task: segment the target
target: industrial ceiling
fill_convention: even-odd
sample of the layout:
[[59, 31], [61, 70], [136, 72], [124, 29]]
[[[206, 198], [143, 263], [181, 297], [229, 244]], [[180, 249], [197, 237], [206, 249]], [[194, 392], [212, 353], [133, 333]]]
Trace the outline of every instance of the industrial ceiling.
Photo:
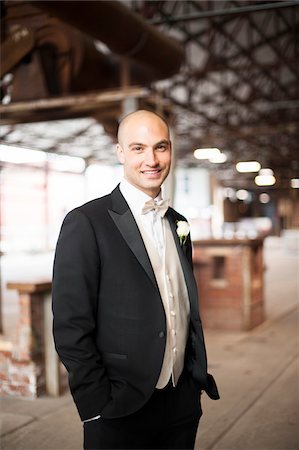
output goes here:
[[[2, 55], [1, 88], [2, 92], [1, 119], [1, 141], [5, 143], [84, 157], [87, 161], [115, 162], [112, 140], [118, 119], [126, 109], [138, 106], [162, 111], [171, 121], [176, 137], [177, 163], [182, 166], [202, 166], [214, 171], [224, 185], [238, 187], [252, 187], [252, 175], [237, 174], [235, 164], [242, 160], [258, 160], [262, 166], [273, 169], [277, 180], [275, 188], [289, 189], [291, 178], [299, 178], [299, 1], [127, 1], [123, 2], [89, 1], [30, 2], [3, 1], [1, 47]], [[226, 162], [219, 164], [195, 160], [193, 150], [200, 147], [217, 147], [228, 156]]]

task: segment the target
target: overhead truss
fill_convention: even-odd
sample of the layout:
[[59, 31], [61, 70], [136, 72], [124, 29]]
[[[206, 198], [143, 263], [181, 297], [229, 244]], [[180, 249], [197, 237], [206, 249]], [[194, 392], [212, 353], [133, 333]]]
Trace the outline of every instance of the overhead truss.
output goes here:
[[[181, 136], [181, 158], [188, 164], [193, 164], [191, 153], [186, 153], [186, 147], [218, 146], [230, 153], [229, 165], [234, 161], [251, 158], [257, 158], [265, 165], [271, 166], [283, 176], [288, 175], [290, 171], [299, 173], [299, 27], [299, 1], [260, 2], [244, 1], [191, 1], [133, 1], [134, 8], [168, 33], [180, 40], [184, 45], [186, 57], [184, 65], [179, 73], [165, 82], [156, 83], [155, 89], [177, 106], [177, 127]], [[191, 141], [184, 138], [191, 135]]]

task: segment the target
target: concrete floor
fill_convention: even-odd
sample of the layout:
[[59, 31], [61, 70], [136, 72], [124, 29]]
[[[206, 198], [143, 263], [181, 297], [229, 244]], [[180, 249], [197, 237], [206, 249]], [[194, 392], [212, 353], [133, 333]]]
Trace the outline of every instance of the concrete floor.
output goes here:
[[[267, 321], [253, 331], [245, 333], [234, 333], [206, 330], [206, 340], [209, 359], [210, 370], [217, 379], [222, 400], [215, 402], [203, 395], [204, 414], [199, 427], [196, 444], [196, 450], [212, 449], [231, 450], [299, 450], [299, 284], [299, 269], [298, 250], [286, 248], [283, 241], [276, 238], [271, 238], [266, 241], [265, 250], [265, 292]], [[2, 419], [0, 448], [4, 450], [39, 450], [82, 449], [82, 427], [69, 394], [66, 394], [60, 398], [41, 398], [34, 400], [7, 398], [1, 399], [1, 413]]]

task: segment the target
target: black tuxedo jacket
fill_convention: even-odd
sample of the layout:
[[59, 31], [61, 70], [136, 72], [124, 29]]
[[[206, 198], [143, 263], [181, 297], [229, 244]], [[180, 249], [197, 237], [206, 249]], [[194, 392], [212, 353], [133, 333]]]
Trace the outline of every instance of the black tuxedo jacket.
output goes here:
[[[66, 217], [62, 226], [56, 249], [53, 278], [53, 293], [54, 333], [56, 348], [68, 371], [70, 388], [81, 419], [85, 420], [99, 414], [105, 418], [121, 417], [130, 414], [142, 407], [153, 393], [160, 374], [166, 342], [166, 317], [154, 273], [137, 225], [126, 202], [118, 187], [109, 195], [92, 201], [70, 212]], [[186, 353], [185, 366], [201, 389], [205, 389], [211, 398], [219, 398], [216, 385], [212, 376], [207, 374], [207, 365], [204, 341], [198, 309], [198, 299], [196, 283], [192, 271], [191, 243], [189, 237], [184, 247], [180, 246], [176, 230], [176, 221], [186, 219], [170, 208], [166, 214], [172, 229], [186, 282], [190, 301], [190, 330]]]

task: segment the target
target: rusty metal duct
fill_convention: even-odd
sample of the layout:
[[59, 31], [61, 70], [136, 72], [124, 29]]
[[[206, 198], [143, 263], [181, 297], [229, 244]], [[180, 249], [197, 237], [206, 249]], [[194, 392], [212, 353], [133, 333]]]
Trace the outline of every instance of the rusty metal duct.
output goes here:
[[[9, 89], [12, 102], [34, 100], [67, 94], [117, 88], [121, 85], [122, 63], [122, 58], [112, 53], [105, 54], [97, 50], [91, 37], [46, 12], [35, 7], [27, 2], [6, 2], [2, 22], [1, 54], [2, 58], [1, 70], [1, 79], [8, 73], [13, 74], [12, 85]], [[127, 84], [136, 84], [147, 85], [153, 81], [151, 70], [135, 61], [130, 61]]]
[[149, 72], [149, 76], [152, 80], [167, 78], [177, 72], [184, 58], [184, 50], [176, 41], [165, 35], [156, 28], [143, 20], [139, 15], [130, 10], [123, 4], [117, 1], [31, 1], [33, 5], [45, 11], [69, 24], [88, 35], [105, 43], [111, 51], [111, 52], [133, 60], [145, 66]]

